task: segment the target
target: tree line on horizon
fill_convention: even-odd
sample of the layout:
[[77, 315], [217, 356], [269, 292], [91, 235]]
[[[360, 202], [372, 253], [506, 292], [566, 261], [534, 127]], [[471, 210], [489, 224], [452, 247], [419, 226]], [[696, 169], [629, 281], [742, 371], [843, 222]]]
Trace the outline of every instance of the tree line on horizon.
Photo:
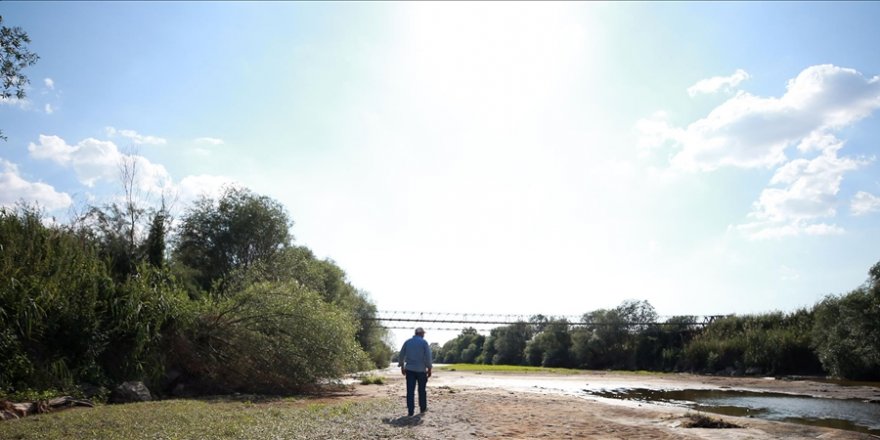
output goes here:
[[583, 314], [580, 323], [536, 314], [527, 321], [493, 328], [486, 337], [473, 328], [466, 328], [459, 335], [442, 345], [433, 343], [435, 362], [627, 370], [671, 371], [737, 375], [823, 375], [852, 380], [880, 380], [880, 261], [868, 270], [869, 277], [865, 284], [845, 294], [827, 296], [809, 309], [805, 308], [789, 313], [776, 312], [760, 314], [722, 317], [703, 327], [695, 326], [693, 316], [675, 316], [659, 324], [657, 314], [649, 302], [628, 300], [613, 309], [602, 309]]
[[0, 394], [31, 390], [70, 390], [106, 387], [132, 380], [144, 380], [156, 394], [246, 392], [279, 393], [300, 391], [326, 379], [339, 377], [346, 373], [386, 366], [392, 354], [386, 330], [375, 321], [376, 307], [367, 293], [352, 286], [342, 269], [330, 259], [318, 259], [308, 247], [295, 245], [290, 230], [293, 223], [281, 203], [243, 188], [229, 187], [216, 199], [204, 196], [187, 208], [180, 220], [172, 222], [164, 203], [155, 209], [142, 206], [134, 188], [133, 163], [121, 167], [125, 201], [90, 207], [68, 224], [59, 224], [34, 207], [0, 208]]

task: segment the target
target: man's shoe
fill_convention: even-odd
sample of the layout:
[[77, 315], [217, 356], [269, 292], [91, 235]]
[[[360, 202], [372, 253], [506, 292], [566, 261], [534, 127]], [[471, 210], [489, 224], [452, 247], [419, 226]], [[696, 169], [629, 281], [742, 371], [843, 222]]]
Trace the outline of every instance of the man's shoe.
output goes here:
[[428, 411], [428, 409], [426, 408], [422, 408], [424, 409], [420, 409], [420, 413], [424, 413]]
[[412, 412], [408, 412], [408, 416], [411, 417], [415, 414]]

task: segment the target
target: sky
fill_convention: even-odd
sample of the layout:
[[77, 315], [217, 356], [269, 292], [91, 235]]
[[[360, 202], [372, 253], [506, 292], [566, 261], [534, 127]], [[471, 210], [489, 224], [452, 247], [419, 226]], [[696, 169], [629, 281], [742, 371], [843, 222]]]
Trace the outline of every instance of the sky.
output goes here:
[[[120, 196], [119, 164], [126, 156], [137, 163], [139, 189], [153, 197], [173, 194], [178, 218], [199, 195], [216, 196], [225, 183], [242, 186], [282, 202], [292, 219], [295, 242], [340, 265], [353, 285], [368, 292], [380, 311], [576, 315], [634, 300], [648, 300], [660, 315], [789, 312], [859, 287], [880, 257], [880, 111], [879, 2], [546, 3], [18, 2], [0, 4], [3, 25], [23, 27], [41, 60], [24, 71], [30, 80], [26, 99], [0, 101], [0, 128], [8, 139], [0, 144], [0, 206], [36, 202], [61, 223], [89, 204], [104, 204]], [[427, 339], [441, 342], [457, 332], [430, 331]], [[399, 330], [393, 334], [399, 344], [411, 331]]]

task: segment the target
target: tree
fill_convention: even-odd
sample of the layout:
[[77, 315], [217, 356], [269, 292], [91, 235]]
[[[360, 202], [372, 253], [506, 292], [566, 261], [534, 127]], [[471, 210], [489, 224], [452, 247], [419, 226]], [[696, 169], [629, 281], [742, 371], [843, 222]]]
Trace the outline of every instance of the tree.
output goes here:
[[[0, 16], [0, 73], [3, 79], [3, 84], [0, 90], [0, 101], [5, 101], [11, 99], [23, 100], [26, 96], [26, 87], [29, 83], [29, 79], [22, 71], [27, 67], [36, 63], [39, 58], [36, 54], [30, 52], [27, 46], [31, 41], [28, 35], [19, 27], [12, 27], [2, 26], [4, 17]], [[0, 139], [7, 140], [1, 129], [0, 131]]]
[[532, 324], [534, 333], [539, 333], [543, 331], [545, 327], [549, 324], [550, 320], [549, 318], [541, 314], [537, 314], [539, 315], [534, 315], [529, 318], [529, 323]]
[[138, 227], [146, 213], [145, 209], [142, 202], [144, 198], [136, 182], [138, 172], [137, 167], [138, 161], [136, 155], [136, 150], [132, 150], [122, 157], [119, 164], [119, 175], [123, 190], [124, 204], [121, 210], [124, 215], [125, 220], [125, 238], [127, 243], [129, 255], [134, 255], [135, 251], [138, 246]]
[[384, 368], [388, 366], [393, 350], [387, 342], [388, 332], [376, 318], [377, 308], [370, 300], [367, 292], [358, 290], [351, 300], [351, 304], [347, 305], [347, 309], [353, 313], [357, 327], [355, 337], [361, 347], [369, 356], [376, 368]]
[[526, 322], [523, 321], [505, 326], [496, 328], [491, 331], [491, 336], [493, 336], [494, 350], [494, 355], [491, 362], [496, 365], [523, 365], [525, 362], [524, 352], [527, 342], [531, 339], [533, 332], [530, 324]]
[[636, 367], [636, 351], [640, 333], [645, 331], [651, 323], [657, 321], [657, 314], [648, 301], [626, 300], [613, 310], [601, 309], [585, 314], [582, 318], [583, 327], [578, 329], [573, 335], [573, 342], [572, 353], [575, 362], [578, 366], [588, 368], [623, 368], [632, 369]]
[[292, 237], [289, 230], [293, 223], [280, 203], [268, 197], [255, 194], [248, 189], [231, 187], [226, 189], [218, 201], [204, 196], [182, 217], [178, 241], [173, 254], [177, 262], [189, 268], [198, 286], [205, 291], [211, 291], [213, 283], [218, 283], [221, 291], [234, 271], [246, 272], [253, 266], [268, 263], [285, 249], [291, 247]]
[[875, 294], [880, 295], [880, 260], [868, 270], [869, 278], [867, 284], [868, 289], [872, 291]]
[[161, 206], [157, 209], [150, 207], [150, 193], [141, 190], [137, 184], [138, 169], [137, 165], [139, 161], [136, 151], [132, 150], [123, 156], [118, 164], [119, 176], [122, 192], [121, 196], [122, 202], [115, 202], [99, 207], [91, 207], [77, 220], [82, 232], [88, 234], [99, 243], [99, 254], [109, 262], [111, 272], [115, 279], [122, 281], [136, 272], [136, 267], [145, 260], [155, 267], [161, 267], [164, 263], [166, 227], [170, 222], [164, 193], [161, 197]]
[[79, 219], [80, 233], [87, 236], [98, 245], [99, 254], [107, 263], [112, 276], [118, 281], [123, 281], [133, 274], [137, 265], [138, 257], [131, 246], [128, 220], [123, 208], [119, 205], [114, 203], [103, 207], [92, 207]]
[[569, 322], [564, 319], [559, 320], [551, 319], [544, 324], [542, 330], [538, 333], [528, 343], [525, 350], [527, 363], [534, 366], [553, 367], [571, 367], [570, 350], [572, 343], [572, 339], [569, 330]]
[[462, 330], [460, 334], [454, 338], [446, 342], [438, 353], [434, 357], [438, 362], [451, 363], [475, 363], [478, 357], [483, 350], [485, 338], [473, 327], [469, 327]]
[[620, 325], [620, 318], [614, 310], [600, 309], [582, 315], [582, 326], [577, 328], [573, 333], [572, 337], [573, 341], [572, 352], [576, 365], [581, 368], [601, 369], [614, 367], [618, 365], [625, 328]]
[[646, 329], [649, 324], [657, 321], [658, 316], [653, 306], [646, 300], [639, 301], [631, 300], [626, 300], [613, 310], [623, 323], [629, 328], [630, 332], [634, 332]]
[[813, 324], [813, 345], [824, 368], [834, 376], [849, 379], [875, 380], [880, 379], [880, 261], [869, 269], [869, 279], [865, 286], [841, 296], [828, 296], [814, 308], [815, 320]]
[[657, 369], [668, 371], [681, 369], [682, 365], [680, 361], [684, 348], [701, 329], [694, 324], [698, 318], [694, 316], [681, 315], [668, 318], [662, 325], [650, 328], [640, 339], [638, 358], [640, 369]]
[[164, 266], [165, 244], [165, 239], [166, 231], [165, 224], [167, 216], [164, 209], [162, 209], [154, 215], [146, 241], [144, 245], [147, 262], [154, 267], [161, 268]]
[[345, 272], [332, 260], [316, 258], [311, 250], [303, 246], [293, 246], [289, 229], [292, 223], [282, 205], [273, 199], [255, 194], [246, 188], [227, 188], [217, 201], [203, 196], [182, 218], [176, 246], [172, 255], [175, 269], [184, 282], [195, 288], [196, 292], [190, 291], [191, 297], [199, 297], [198, 291], [212, 291], [223, 296], [230, 295], [255, 283], [288, 283], [314, 293], [326, 303], [336, 306], [350, 316], [356, 324], [356, 340], [378, 368], [386, 366], [393, 350], [387, 343], [387, 331], [375, 320], [376, 308], [366, 292], [360, 291], [347, 281]]

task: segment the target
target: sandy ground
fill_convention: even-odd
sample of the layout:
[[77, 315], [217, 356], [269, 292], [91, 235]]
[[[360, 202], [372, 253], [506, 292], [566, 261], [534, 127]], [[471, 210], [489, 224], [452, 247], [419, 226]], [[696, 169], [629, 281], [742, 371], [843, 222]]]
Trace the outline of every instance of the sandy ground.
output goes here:
[[742, 426], [737, 429], [686, 428], [682, 425], [692, 411], [674, 407], [589, 399], [566, 394], [563, 390], [582, 384], [601, 386], [648, 386], [655, 387], [745, 389], [795, 393], [836, 398], [863, 398], [867, 400], [880, 400], [877, 388], [866, 387], [844, 387], [819, 382], [778, 380], [758, 378], [709, 377], [683, 374], [649, 375], [597, 372], [568, 376], [548, 376], [455, 372], [437, 371], [428, 383], [429, 412], [411, 417], [405, 416], [405, 382], [397, 370], [386, 370], [381, 373], [388, 379], [385, 385], [356, 385], [353, 398], [389, 397], [400, 402], [400, 416], [384, 418], [383, 422], [400, 428], [401, 437], [456, 439], [488, 438], [521, 439], [766, 439], [875, 439], [879, 437], [854, 432], [749, 418], [709, 415]]

